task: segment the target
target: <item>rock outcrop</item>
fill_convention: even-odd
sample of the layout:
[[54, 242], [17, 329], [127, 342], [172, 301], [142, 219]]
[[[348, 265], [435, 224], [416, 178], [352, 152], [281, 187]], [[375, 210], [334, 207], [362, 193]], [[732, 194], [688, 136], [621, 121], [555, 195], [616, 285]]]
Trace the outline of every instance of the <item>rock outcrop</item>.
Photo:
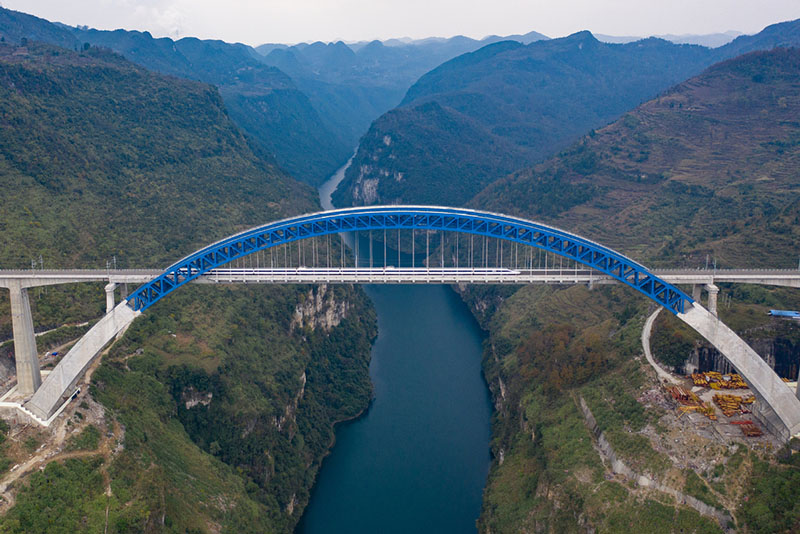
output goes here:
[[346, 316], [350, 306], [349, 302], [336, 300], [334, 293], [327, 285], [323, 284], [310, 290], [303, 302], [297, 305], [290, 327], [292, 331], [298, 328], [302, 329], [307, 327], [313, 330], [320, 328], [327, 332], [339, 325]]

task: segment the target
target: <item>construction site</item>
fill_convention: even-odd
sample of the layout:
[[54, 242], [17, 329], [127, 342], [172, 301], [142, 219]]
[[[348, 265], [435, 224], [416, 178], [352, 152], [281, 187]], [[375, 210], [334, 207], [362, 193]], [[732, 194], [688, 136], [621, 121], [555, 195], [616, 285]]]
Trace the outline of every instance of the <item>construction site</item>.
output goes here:
[[722, 374], [718, 372], [709, 371], [692, 374], [685, 378], [687, 386], [674, 384], [664, 385], [668, 392], [678, 405], [679, 417], [692, 412], [700, 414], [712, 421], [733, 425], [740, 430], [742, 435], [749, 438], [762, 436], [763, 432], [758, 423], [753, 420], [751, 406], [757, 400], [739, 374]]

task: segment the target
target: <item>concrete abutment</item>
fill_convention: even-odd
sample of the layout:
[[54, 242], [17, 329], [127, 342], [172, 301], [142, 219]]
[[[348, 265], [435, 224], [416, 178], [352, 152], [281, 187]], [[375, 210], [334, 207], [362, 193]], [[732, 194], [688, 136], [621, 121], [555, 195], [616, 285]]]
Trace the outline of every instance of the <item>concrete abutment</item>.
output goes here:
[[56, 411], [71, 393], [79, 379], [105, 346], [115, 338], [119, 333], [123, 332], [140, 313], [129, 307], [125, 300], [98, 321], [69, 351], [54, 369], [50, 373], [45, 380], [25, 406], [28, 410], [41, 419], [46, 420]]

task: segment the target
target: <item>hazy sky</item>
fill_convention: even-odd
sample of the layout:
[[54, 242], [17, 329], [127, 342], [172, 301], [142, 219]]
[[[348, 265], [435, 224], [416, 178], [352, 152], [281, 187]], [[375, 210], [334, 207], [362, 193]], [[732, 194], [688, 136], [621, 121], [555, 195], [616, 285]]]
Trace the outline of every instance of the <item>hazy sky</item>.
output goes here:
[[584, 29], [603, 34], [644, 36], [656, 34], [712, 33], [735, 30], [753, 34], [771, 23], [800, 18], [800, 0], [335, 0], [0, 0], [2, 6], [71, 25], [86, 25], [100, 29], [126, 28], [150, 31], [154, 36], [215, 38], [254, 45], [269, 42], [291, 43], [304, 41], [365, 40], [407, 36], [414, 37], [465, 35], [478, 38], [491, 34], [506, 35], [534, 30], [553, 37], [566, 35]]

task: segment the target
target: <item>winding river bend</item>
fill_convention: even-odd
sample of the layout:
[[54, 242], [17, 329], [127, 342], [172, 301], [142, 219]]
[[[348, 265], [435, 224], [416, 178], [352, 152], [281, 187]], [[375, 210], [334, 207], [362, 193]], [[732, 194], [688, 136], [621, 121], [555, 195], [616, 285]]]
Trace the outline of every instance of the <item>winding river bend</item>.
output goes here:
[[[364, 286], [377, 311], [379, 334], [372, 351], [370, 374], [375, 390], [375, 400], [362, 418], [337, 426], [337, 442], [322, 466], [308, 506], [297, 528], [297, 534], [436, 533], [468, 533], [476, 531], [475, 522], [480, 512], [482, 494], [489, 466], [490, 396], [481, 373], [482, 332], [465, 305], [449, 287], [432, 285], [402, 286]], [[344, 176], [346, 165], [319, 189], [323, 208], [331, 209], [330, 195]]]

